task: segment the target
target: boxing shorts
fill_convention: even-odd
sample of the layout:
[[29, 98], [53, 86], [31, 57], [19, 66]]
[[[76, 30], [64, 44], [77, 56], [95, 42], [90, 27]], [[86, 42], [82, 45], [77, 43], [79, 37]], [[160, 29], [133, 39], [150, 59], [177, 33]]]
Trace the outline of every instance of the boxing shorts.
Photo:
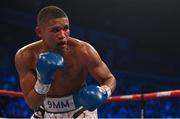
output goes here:
[[[77, 97], [77, 93], [75, 93], [73, 94], [61, 97], [56, 98], [48, 97], [44, 100], [43, 105], [38, 108], [34, 113], [31, 118], [72, 118], [75, 113], [81, 108], [83, 108], [79, 105]], [[90, 112], [86, 110], [83, 113], [78, 116], [78, 118], [98, 118], [97, 115], [97, 110], [93, 111], [94, 112]]]

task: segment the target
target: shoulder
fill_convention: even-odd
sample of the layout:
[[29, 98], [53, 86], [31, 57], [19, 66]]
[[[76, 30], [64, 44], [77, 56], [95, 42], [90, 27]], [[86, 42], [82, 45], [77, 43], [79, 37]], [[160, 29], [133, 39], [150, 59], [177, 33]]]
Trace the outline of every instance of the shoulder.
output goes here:
[[26, 57], [34, 57], [36, 54], [36, 48], [37, 50], [40, 44], [41, 44], [40, 41], [36, 41], [38, 42], [34, 42], [27, 45], [21, 48], [16, 52], [16, 56], [14, 57], [19, 58], [23, 58], [24, 59]]
[[19, 57], [32, 56], [30, 55], [34, 56], [32, 55], [36, 56], [34, 55], [38, 54], [38, 52], [40, 52], [42, 44], [42, 43], [41, 39], [40, 41], [37, 41], [29, 44], [19, 49], [16, 53], [16, 57]]
[[76, 41], [79, 45], [78, 44], [78, 48], [77, 52], [79, 56], [80, 54], [80, 58], [86, 62], [86, 65], [91, 64], [98, 64], [102, 61], [100, 57], [100, 56], [95, 48], [89, 43], [81, 40], [75, 39]]
[[69, 40], [72, 47], [73, 45], [73, 49], [79, 54], [88, 56], [87, 55], [90, 53], [92, 52], [90, 51], [95, 51], [94, 47], [89, 43], [85, 41], [70, 37]]
[[20, 49], [19, 49], [16, 54], [15, 57], [16, 64], [18, 62], [20, 62], [24, 60], [29, 60], [34, 58], [35, 56], [35, 54], [32, 49], [28, 48], [24, 48], [24, 47]]
[[71, 37], [70, 39], [72, 43], [73, 41], [74, 46], [78, 49], [78, 52], [82, 52], [81, 51], [86, 54], [92, 53], [94, 50], [96, 52], [95, 48], [89, 43], [85, 41], [74, 38]]
[[82, 41], [82, 43], [81, 48], [83, 52], [86, 56], [90, 56], [91, 57], [95, 55], [98, 55], [98, 53], [96, 49], [89, 43], [84, 41]]
[[35, 43], [31, 43], [21, 48], [16, 52], [15, 59], [15, 63], [17, 68], [25, 66], [23, 67], [27, 66], [29, 67], [34, 66], [31, 64], [35, 64], [35, 61], [37, 57], [36, 49], [38, 49], [40, 43], [38, 42], [33, 42]]
[[18, 51], [15, 56], [15, 64], [18, 71], [20, 71], [22, 69], [30, 69], [28, 68], [32, 67], [32, 65], [35, 61], [36, 57], [35, 53], [30, 49], [24, 48], [26, 49], [22, 49], [18, 50]]

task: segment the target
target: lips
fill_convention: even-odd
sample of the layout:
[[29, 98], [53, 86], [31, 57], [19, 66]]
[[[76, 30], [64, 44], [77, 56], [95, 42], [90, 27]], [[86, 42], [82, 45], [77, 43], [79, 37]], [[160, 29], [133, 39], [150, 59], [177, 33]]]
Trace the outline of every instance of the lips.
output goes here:
[[62, 46], [66, 44], [66, 41], [62, 41], [56, 44], [59, 46]]

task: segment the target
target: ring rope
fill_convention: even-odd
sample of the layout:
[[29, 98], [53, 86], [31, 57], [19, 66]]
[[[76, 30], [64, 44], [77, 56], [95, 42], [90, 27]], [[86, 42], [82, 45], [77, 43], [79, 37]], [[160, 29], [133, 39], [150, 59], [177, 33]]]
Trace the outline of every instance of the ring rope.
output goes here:
[[0, 95], [12, 96], [19, 97], [23, 97], [23, 93], [22, 92], [10, 91], [4, 90], [0, 90]]
[[155, 92], [151, 93], [137, 94], [130, 95], [118, 96], [113, 96], [108, 99], [108, 102], [118, 102], [127, 101], [131, 100], [138, 101], [142, 100], [142, 95], [144, 100], [156, 99], [160, 98], [175, 97], [180, 97], [180, 90], [172, 90], [170, 91]]
[[[134, 101], [138, 101], [142, 100], [142, 96], [143, 94], [143, 99], [145, 100], [156, 99], [160, 98], [175, 97], [180, 97], [180, 90], [172, 90], [170, 91], [155, 92], [151, 93], [137, 94], [128, 95], [120, 96], [113, 96], [108, 98], [107, 102], [120, 102], [134, 100]], [[23, 93], [22, 92], [10, 91], [4, 90], [0, 90], [0, 95], [12, 96], [19, 97], [23, 97]]]

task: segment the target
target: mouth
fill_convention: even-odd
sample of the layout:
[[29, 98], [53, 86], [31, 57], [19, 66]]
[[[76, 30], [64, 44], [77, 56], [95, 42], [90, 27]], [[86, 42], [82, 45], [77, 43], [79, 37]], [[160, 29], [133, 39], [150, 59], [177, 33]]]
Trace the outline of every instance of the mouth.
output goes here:
[[66, 45], [67, 43], [67, 41], [61, 41], [56, 44], [61, 47], [62, 47]]

